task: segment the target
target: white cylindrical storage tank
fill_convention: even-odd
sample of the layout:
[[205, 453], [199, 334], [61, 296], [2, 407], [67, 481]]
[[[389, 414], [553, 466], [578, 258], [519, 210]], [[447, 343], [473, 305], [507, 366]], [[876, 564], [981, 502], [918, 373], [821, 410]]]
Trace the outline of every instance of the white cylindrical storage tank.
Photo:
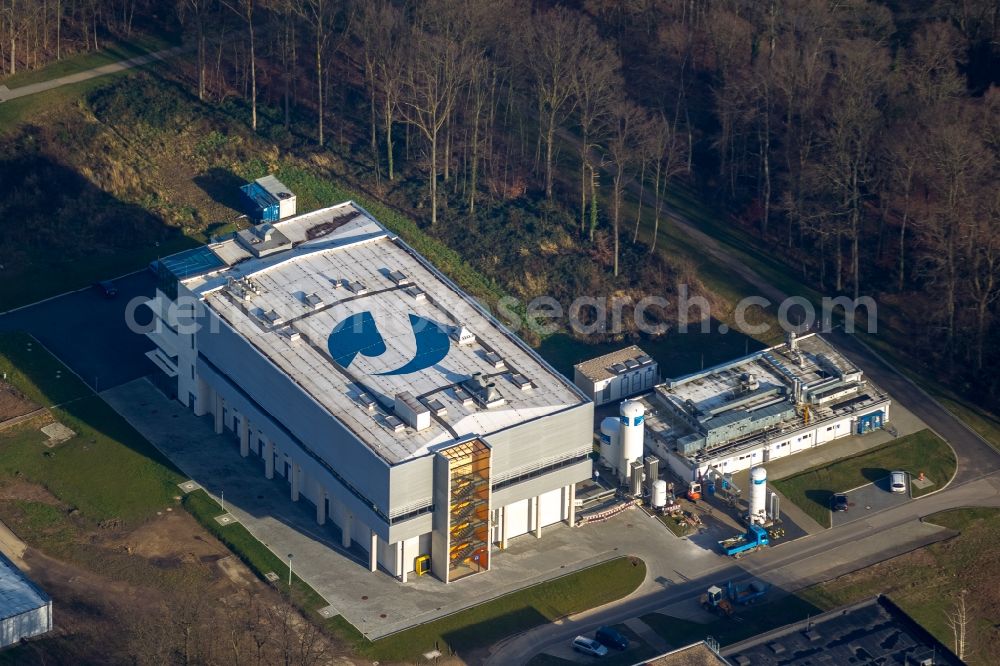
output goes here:
[[602, 421], [600, 431], [601, 448], [600, 449], [602, 462], [614, 471], [617, 471], [621, 456], [620, 451], [620, 420], [614, 417], [607, 417]]
[[644, 452], [644, 408], [640, 402], [629, 400], [621, 403], [620, 410], [620, 457], [618, 467], [619, 475], [623, 480], [627, 480], [631, 474], [630, 466], [632, 462], [642, 459]]
[[749, 504], [749, 522], [752, 524], [764, 524], [767, 519], [767, 475], [764, 467], [759, 466], [751, 469], [750, 475], [751, 483], [751, 492]]
[[651, 503], [653, 508], [662, 508], [666, 505], [667, 497], [667, 482], [663, 480], [656, 480], [653, 484]]

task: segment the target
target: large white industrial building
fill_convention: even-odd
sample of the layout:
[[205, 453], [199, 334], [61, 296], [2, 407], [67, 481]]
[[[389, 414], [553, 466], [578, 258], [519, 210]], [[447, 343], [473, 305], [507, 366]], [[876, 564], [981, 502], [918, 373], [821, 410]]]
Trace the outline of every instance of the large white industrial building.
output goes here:
[[574, 365], [574, 383], [598, 405], [614, 402], [651, 390], [659, 381], [658, 363], [638, 346], [633, 345]]
[[43, 634], [52, 630], [52, 599], [23, 574], [16, 565], [4, 555], [0, 553], [0, 648], [13, 645], [24, 639]]
[[675, 473], [689, 481], [711, 475], [711, 470], [723, 474], [737, 472], [853, 434], [862, 434], [881, 427], [889, 421], [890, 396], [863, 376], [862, 371], [815, 333], [798, 337], [791, 333], [784, 343], [709, 369], [660, 384], [643, 402], [646, 407], [645, 446], [664, 460]]
[[243, 456], [260, 460], [263, 475], [286, 477], [293, 500], [313, 503], [318, 523], [334, 522], [345, 546], [365, 549], [372, 572], [380, 566], [402, 580], [429, 554], [432, 572], [446, 583], [489, 568], [493, 549], [524, 533], [540, 536], [543, 526], [574, 519], [575, 484], [591, 475], [593, 403], [424, 259], [355, 204], [347, 203], [239, 232], [222, 241], [160, 261], [157, 296], [148, 303], [157, 316], [150, 359], [164, 372], [159, 382], [198, 415], [212, 414], [216, 431], [231, 430]]

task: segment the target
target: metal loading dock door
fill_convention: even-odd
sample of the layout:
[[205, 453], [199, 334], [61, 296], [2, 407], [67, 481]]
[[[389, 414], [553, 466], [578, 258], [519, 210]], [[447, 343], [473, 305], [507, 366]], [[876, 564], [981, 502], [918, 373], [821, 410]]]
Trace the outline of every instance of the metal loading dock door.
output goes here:
[[859, 417], [857, 423], [857, 434], [863, 434], [882, 427], [884, 418], [884, 410], [879, 410]]

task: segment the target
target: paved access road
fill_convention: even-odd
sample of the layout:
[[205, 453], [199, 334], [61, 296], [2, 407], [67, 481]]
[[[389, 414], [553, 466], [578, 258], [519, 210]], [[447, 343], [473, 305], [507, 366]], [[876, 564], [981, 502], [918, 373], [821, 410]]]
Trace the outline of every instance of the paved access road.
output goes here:
[[0, 86], [0, 103], [10, 100], [42, 92], [75, 83], [141, 66], [152, 62], [166, 59], [185, 51], [188, 47], [181, 46], [137, 56], [69, 75], [16, 88], [11, 90], [5, 86]]
[[[0, 331], [23, 331], [31, 334], [95, 390], [104, 390], [148, 374], [156, 368], [144, 355], [154, 346], [145, 336], [133, 333], [126, 322], [126, 308], [131, 299], [152, 296], [155, 292], [155, 278], [147, 271], [141, 271], [113, 280], [119, 292], [116, 298], [107, 299], [91, 286], [5, 313], [0, 314]], [[153, 314], [143, 306], [136, 313], [137, 321], [148, 322]]]
[[958, 469], [953, 483], [963, 483], [1000, 470], [1000, 454], [976, 432], [949, 412], [923, 390], [889, 365], [854, 336], [839, 329], [825, 336], [843, 353], [856, 364], [878, 385], [889, 392], [895, 402], [900, 402], [919, 417], [952, 446], [958, 457]]
[[962, 484], [845, 525], [756, 553], [737, 562], [732, 560], [706, 571], [703, 577], [667, 587], [661, 591], [650, 593], [645, 585], [637, 592], [621, 601], [531, 630], [495, 645], [485, 663], [498, 666], [529, 661], [534, 655], [555, 648], [579, 634], [590, 634], [602, 625], [619, 623], [643, 614], [685, 604], [693, 610], [699, 597], [709, 585], [730, 579], [761, 578], [773, 583], [775, 591], [793, 592], [802, 588], [884, 560], [954, 534], [948, 530], [918, 521], [924, 516], [941, 511], [970, 505], [1000, 507], [1000, 472], [990, 476]]

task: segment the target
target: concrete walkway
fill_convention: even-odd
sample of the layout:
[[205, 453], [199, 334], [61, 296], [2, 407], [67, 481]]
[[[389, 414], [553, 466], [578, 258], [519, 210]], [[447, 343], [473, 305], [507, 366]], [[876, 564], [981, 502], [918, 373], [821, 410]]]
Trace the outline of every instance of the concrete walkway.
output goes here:
[[16, 88], [12, 90], [5, 86], [0, 86], [0, 103], [10, 100], [47, 91], [67, 85], [134, 68], [156, 61], [164, 60], [186, 51], [189, 47], [179, 46], [168, 49], [142, 55], [101, 66], [73, 74]]

